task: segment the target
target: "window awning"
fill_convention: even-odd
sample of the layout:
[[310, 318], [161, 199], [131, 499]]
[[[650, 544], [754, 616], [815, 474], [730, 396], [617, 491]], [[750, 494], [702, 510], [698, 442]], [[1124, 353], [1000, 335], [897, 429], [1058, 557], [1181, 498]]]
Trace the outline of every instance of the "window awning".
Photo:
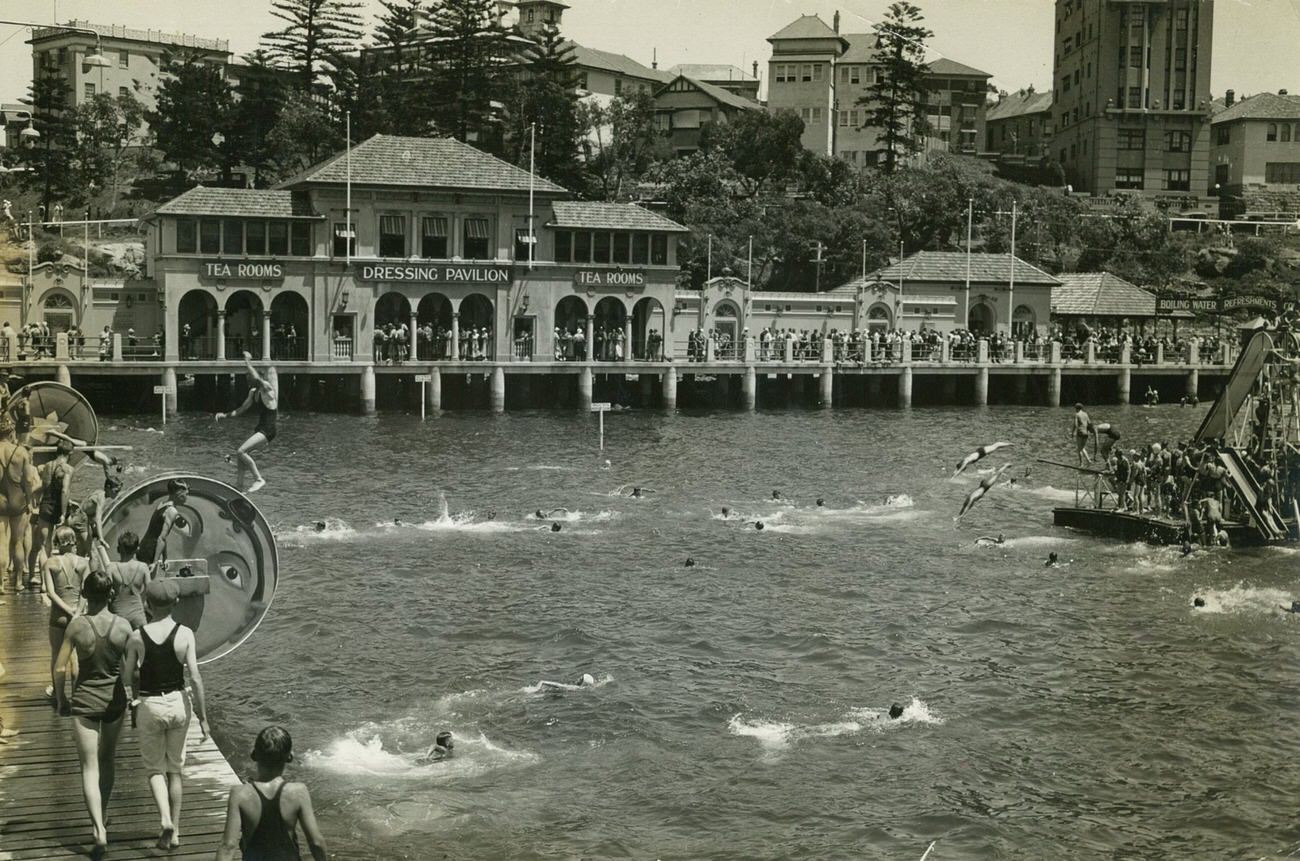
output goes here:
[[423, 218], [422, 225], [422, 232], [424, 236], [432, 238], [446, 238], [448, 235], [448, 219], [445, 217], [431, 216]]
[[471, 239], [489, 239], [488, 220], [483, 218], [470, 218], [465, 220], [465, 237]]
[[404, 218], [401, 216], [380, 216], [380, 233], [386, 235], [404, 235], [405, 231]]

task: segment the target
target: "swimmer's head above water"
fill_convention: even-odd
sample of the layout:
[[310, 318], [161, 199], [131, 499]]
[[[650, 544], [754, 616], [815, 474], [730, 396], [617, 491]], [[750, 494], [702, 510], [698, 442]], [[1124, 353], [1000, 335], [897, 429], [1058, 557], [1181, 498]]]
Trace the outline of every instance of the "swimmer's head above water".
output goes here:
[[721, 515], [725, 518], [730, 515], [730, 508], [724, 505], [721, 509]]
[[579, 682], [580, 687], [593, 687], [596, 683], [594, 676], [588, 673], [584, 673]]
[[550, 529], [553, 533], [559, 532], [563, 529], [559, 522], [552, 522]]
[[815, 503], [817, 507], [823, 507], [825, 503], [824, 499], [822, 498], [818, 498]]
[[1050, 566], [1058, 564], [1058, 554], [1054, 551], [1049, 553], [1049, 556], [1045, 563], [1046, 566]]
[[904, 708], [898, 703], [893, 703], [889, 710], [889, 719], [898, 719], [904, 714]]

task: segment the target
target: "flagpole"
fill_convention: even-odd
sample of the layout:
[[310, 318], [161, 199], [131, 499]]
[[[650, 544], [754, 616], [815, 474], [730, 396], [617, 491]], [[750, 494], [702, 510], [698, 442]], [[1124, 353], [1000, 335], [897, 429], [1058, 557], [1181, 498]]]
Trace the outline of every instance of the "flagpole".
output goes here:
[[345, 262], [350, 268], [351, 255], [353, 244], [353, 231], [351, 223], [351, 184], [352, 180], [350, 155], [351, 154], [350, 119], [350, 110], [346, 114], [346, 153], [345, 157], [346, 167], [345, 238]]
[[968, 199], [968, 223], [966, 257], [965, 294], [965, 306], [966, 326], [969, 326], [971, 268], [972, 238], [973, 210], [973, 199]]
[[752, 274], [753, 246], [753, 236], [750, 234], [748, 242], [747, 282], [748, 282], [747, 286], [751, 292], [753, 287]]
[[867, 241], [864, 237], [862, 244], [862, 278], [864, 282], [867, 276]]
[[534, 194], [535, 190], [535, 123], [530, 123], [530, 156], [529, 207], [529, 252], [528, 265], [530, 272], [533, 268], [535, 259], [535, 245], [536, 241], [535, 228]]
[[712, 262], [712, 254], [713, 238], [711, 233], [708, 238], [707, 264], [706, 267], [706, 283], [711, 280]]
[[1014, 299], [1014, 284], [1016, 257], [1015, 253], [1017, 212], [1016, 201], [1013, 200], [1012, 209], [1012, 225], [1010, 249], [1011, 253], [1009, 280], [1009, 332], [1014, 340], [1014, 314], [1015, 310]]

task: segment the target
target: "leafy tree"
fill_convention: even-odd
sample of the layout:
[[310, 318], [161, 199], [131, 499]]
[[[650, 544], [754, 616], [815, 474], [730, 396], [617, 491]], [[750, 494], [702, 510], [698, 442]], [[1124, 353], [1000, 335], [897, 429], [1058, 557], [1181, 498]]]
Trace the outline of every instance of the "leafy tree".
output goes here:
[[883, 22], [877, 29], [881, 74], [857, 103], [866, 108], [864, 128], [875, 128], [884, 170], [892, 174], [901, 158], [918, 153], [929, 130], [924, 108], [924, 95], [928, 88], [925, 61], [925, 40], [933, 36], [933, 32], [919, 23], [924, 19], [920, 9], [906, 0], [898, 0], [890, 6]]
[[53, 69], [43, 68], [31, 85], [32, 127], [40, 136], [35, 146], [23, 149], [23, 163], [31, 170], [26, 179], [33, 187], [41, 189], [41, 205], [46, 213], [50, 213], [54, 200], [66, 198], [75, 185], [69, 168], [69, 156], [76, 143], [76, 130], [70, 107], [70, 91], [67, 81]]
[[72, 110], [72, 120], [75, 125], [75, 146], [72, 151], [70, 167], [81, 188], [108, 187], [110, 194], [110, 208], [117, 208], [124, 173], [134, 160], [134, 151], [144, 124], [145, 108], [130, 92], [114, 96], [102, 92]]
[[649, 93], [639, 92], [614, 98], [606, 107], [594, 102], [582, 103], [579, 107], [580, 126], [585, 130], [583, 137], [591, 194], [603, 200], [625, 200], [631, 195], [635, 184], [650, 168], [654, 162], [667, 154], [666, 141], [656, 125], [654, 99]]
[[728, 123], [710, 125], [703, 136], [702, 149], [716, 148], [725, 153], [741, 179], [750, 196], [754, 196], [794, 175], [804, 150], [801, 139], [805, 126], [799, 116], [787, 110], [773, 114], [760, 110], [742, 112]]
[[183, 53], [165, 59], [163, 77], [157, 92], [155, 109], [146, 115], [158, 148], [166, 160], [174, 163], [178, 170], [190, 175], [207, 168], [228, 167], [229, 161], [220, 148], [235, 127], [233, 92], [220, 67], [204, 62], [195, 54]]
[[434, 11], [429, 27], [432, 38], [431, 56], [434, 72], [430, 88], [433, 95], [433, 118], [436, 126], [462, 141], [474, 143], [487, 150], [500, 150], [500, 132], [493, 127], [495, 105], [502, 94], [502, 67], [509, 54], [508, 34], [500, 19], [496, 0], [443, 0]]
[[[583, 180], [579, 158], [580, 128], [574, 48], [563, 40], [556, 26], [550, 24], [542, 32], [537, 44], [527, 51], [524, 66], [516, 80], [509, 134], [511, 153], [517, 164], [527, 167], [535, 151], [535, 166], [538, 173], [566, 187], [578, 188]], [[535, 148], [532, 144], [530, 130], [535, 130]]]
[[319, 103], [304, 93], [295, 91], [286, 95], [275, 124], [268, 133], [267, 144], [271, 148], [272, 180], [285, 179], [321, 161], [344, 147], [345, 143], [337, 126], [331, 122]]
[[232, 120], [232, 131], [239, 160], [252, 167], [254, 172], [253, 183], [254, 187], [263, 187], [263, 176], [271, 166], [274, 152], [269, 140], [269, 133], [277, 121], [286, 93], [279, 71], [272, 65], [270, 56], [261, 48], [244, 57], [245, 65], [235, 92], [238, 97], [234, 104]]
[[272, 0], [270, 14], [286, 24], [284, 29], [266, 33], [262, 37], [270, 56], [285, 67], [297, 73], [303, 91], [310, 91], [316, 83], [320, 71], [336, 64], [340, 58], [354, 51], [361, 39], [362, 21], [357, 11], [363, 5], [355, 0]]
[[381, 0], [382, 11], [377, 15], [375, 45], [361, 55], [353, 120], [360, 137], [381, 133], [417, 136], [428, 132], [432, 115], [432, 102], [428, 88], [419, 84], [418, 69], [424, 56], [423, 35], [418, 28], [428, 17], [430, 4], [422, 0]]

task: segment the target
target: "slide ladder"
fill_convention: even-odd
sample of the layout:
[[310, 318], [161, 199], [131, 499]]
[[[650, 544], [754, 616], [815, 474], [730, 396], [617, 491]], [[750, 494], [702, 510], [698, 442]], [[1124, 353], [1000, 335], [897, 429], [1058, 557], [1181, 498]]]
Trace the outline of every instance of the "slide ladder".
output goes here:
[[1286, 540], [1289, 536], [1289, 530], [1269, 505], [1268, 500], [1261, 498], [1261, 488], [1242, 459], [1240, 454], [1234, 449], [1224, 449], [1219, 452], [1220, 461], [1228, 471], [1229, 480], [1241, 499], [1250, 511], [1260, 532], [1268, 540], [1275, 541]]

